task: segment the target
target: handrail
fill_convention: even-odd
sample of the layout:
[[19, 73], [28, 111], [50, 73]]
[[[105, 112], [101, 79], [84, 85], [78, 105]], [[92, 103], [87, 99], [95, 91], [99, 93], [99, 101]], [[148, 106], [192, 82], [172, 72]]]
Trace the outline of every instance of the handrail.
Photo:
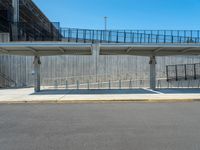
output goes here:
[[[186, 44], [193, 43], [200, 43], [200, 30], [105, 30], [91, 29], [69, 28], [65, 28], [55, 27], [52, 23], [52, 29], [50, 32], [46, 30], [41, 31], [37, 31], [37, 29], [41, 27], [40, 26], [37, 22], [17, 22], [19, 23], [10, 22], [12, 29], [15, 25], [18, 28], [23, 30], [24, 32], [28, 32], [26, 36], [22, 34], [18, 33], [11, 32], [12, 34], [11, 33], [11, 40], [24, 41], [63, 41], [81, 43], [156, 43], [164, 43], [162, 44], [169, 43], [182, 43]], [[14, 37], [17, 36], [19, 37], [17, 39], [13, 38], [12, 37]]]
[[16, 87], [16, 82], [8, 77], [4, 74], [0, 72], [0, 77], [1, 77], [7, 81], [14, 84]]
[[[43, 85], [42, 86], [43, 89], [49, 88], [52, 89], [124, 89], [143, 88], [148, 88], [149, 86], [149, 79], [117, 79], [119, 80], [114, 80], [102, 81], [92, 82], [89, 80], [85, 82], [80, 82], [80, 80], [77, 80], [77, 81], [73, 83], [68, 83], [70, 82], [62, 80], [64, 81], [59, 82], [56, 80], [54, 80], [53, 84]], [[160, 89], [165, 88], [200, 88], [200, 79], [196, 80], [178, 81], [167, 81], [167, 79], [165, 78], [159, 78], [156, 80], [157, 82], [156, 88]]]
[[104, 43], [200, 43], [200, 31], [198, 30], [99, 30], [85, 29], [65, 28], [61, 28], [60, 30], [62, 37], [63, 40], [67, 40], [69, 42], [80, 42], [87, 43], [85, 42], [97, 43], [95, 42]]

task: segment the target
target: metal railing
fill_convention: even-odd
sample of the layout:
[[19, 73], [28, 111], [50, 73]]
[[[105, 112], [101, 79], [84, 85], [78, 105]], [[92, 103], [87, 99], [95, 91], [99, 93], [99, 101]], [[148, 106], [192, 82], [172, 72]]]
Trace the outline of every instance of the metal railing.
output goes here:
[[197, 64], [184, 64], [174, 65], [170, 65], [166, 66], [166, 71], [167, 81], [171, 81], [175, 80], [176, 81], [185, 80], [189, 80], [194, 79], [192, 80], [200, 79], [200, 63], [195, 63]]
[[117, 77], [110, 74], [103, 74], [101, 75], [86, 75], [69, 77], [51, 78], [46, 78], [42, 79], [41, 84], [44, 89], [46, 88], [59, 89], [103, 89], [112, 89], [110, 88], [119, 89], [120, 87], [123, 88], [137, 88], [148, 87], [148, 80], [144, 79], [139, 79], [135, 78], [135, 76], [131, 74], [122, 74], [119, 76], [117, 76]]
[[[42, 80], [42, 89], [91, 89], [132, 89], [149, 88], [149, 79], [135, 79], [129, 76], [120, 78], [118, 79], [111, 79], [107, 78], [107, 80], [102, 78], [105, 75], [98, 76], [98, 80], [96, 80], [95, 75], [93, 76], [88, 75], [83, 78], [80, 77], [82, 76], [63, 78], [46, 78]], [[167, 81], [167, 79], [165, 78], [158, 78], [156, 81], [156, 88], [160, 89], [165, 88], [200, 88], [200, 79], [195, 79], [197, 80], [192, 79], [186, 80], [182, 80], [178, 81], [174, 80]]]
[[4, 80], [0, 82], [0, 86], [1, 88], [8, 87], [16, 87], [17, 85], [17, 83], [9, 77], [4, 74], [0, 72], [0, 78], [1, 78]]
[[200, 88], [200, 79], [196, 79], [195, 81], [195, 79], [183, 80], [177, 80], [179, 81], [173, 80], [168, 81], [165, 79], [158, 79], [157, 82], [157, 87], [158, 89], [167, 88]]
[[78, 42], [89, 43], [87, 42], [94, 43], [98, 42], [101, 43], [189, 43], [199, 43], [200, 41], [200, 31], [198, 30], [95, 30], [85, 29], [65, 28], [61, 28], [60, 30], [62, 37], [63, 41], [74, 42]]
[[[22, 41], [61, 41], [65, 42], [86, 43], [138, 43], [146, 44], [150, 43], [155, 44], [174, 44], [181, 43], [185, 44], [200, 43], [200, 30], [97, 30], [87, 29], [65, 28], [60, 28], [58, 22], [56, 26], [54, 23], [49, 23], [48, 28], [44, 29], [42, 25], [37, 23], [27, 22], [21, 22], [17, 23], [9, 22], [9, 31], [11, 35], [11, 40], [15, 41], [15, 39]], [[13, 32], [14, 30], [17, 26], [17, 32]]]
[[45, 84], [42, 85], [42, 89], [89, 89], [87, 90], [92, 89], [130, 89], [143, 88], [147, 88], [149, 87], [148, 84], [149, 83], [148, 80], [139, 80], [141, 79], [135, 80], [130, 79], [128, 80], [116, 80], [102, 81], [92, 82], [88, 80], [87, 82], [80, 82], [78, 79], [77, 81], [73, 83], [69, 83], [69, 81], [68, 80], [64, 81], [64, 79], [62, 82], [58, 82], [58, 80], [54, 80], [54, 85], [52, 84], [45, 85]]

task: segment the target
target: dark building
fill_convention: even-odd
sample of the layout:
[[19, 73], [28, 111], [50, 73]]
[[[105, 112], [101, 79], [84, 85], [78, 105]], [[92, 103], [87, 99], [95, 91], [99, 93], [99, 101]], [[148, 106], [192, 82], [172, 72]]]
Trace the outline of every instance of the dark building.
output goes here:
[[14, 0], [0, 0], [0, 32], [3, 33], [10, 33], [10, 40], [13, 41], [56, 41], [60, 40], [59, 23], [53, 23], [49, 21], [49, 20], [34, 3], [32, 0], [19, 0], [19, 2], [18, 6], [19, 10], [18, 13], [19, 13], [17, 22], [13, 16], [17, 14], [15, 13], [14, 15], [14, 10], [12, 2]]

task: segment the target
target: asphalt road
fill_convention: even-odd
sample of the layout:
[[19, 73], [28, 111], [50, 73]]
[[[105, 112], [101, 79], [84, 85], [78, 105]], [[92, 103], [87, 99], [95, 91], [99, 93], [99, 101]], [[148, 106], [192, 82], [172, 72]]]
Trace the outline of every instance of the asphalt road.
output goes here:
[[200, 150], [200, 102], [195, 102], [193, 103], [127, 103], [105, 104], [63, 104], [27, 105], [23, 104], [15, 105], [0, 105], [0, 150]]

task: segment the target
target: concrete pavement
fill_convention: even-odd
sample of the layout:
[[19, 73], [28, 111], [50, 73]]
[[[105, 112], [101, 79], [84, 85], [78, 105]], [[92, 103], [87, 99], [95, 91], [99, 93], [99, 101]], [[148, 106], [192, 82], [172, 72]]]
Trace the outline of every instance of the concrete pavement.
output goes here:
[[178, 101], [199, 101], [200, 99], [200, 89], [166, 89], [158, 90], [154, 91], [149, 89], [117, 90], [42, 90], [41, 92], [35, 93], [33, 92], [33, 88], [25, 88], [23, 89], [8, 89], [0, 90], [0, 103], [69, 103], [92, 102], [106, 102], [129, 101], [133, 101], [156, 102], [162, 102], [169, 101], [167, 102], [173, 101], [171, 102]]

